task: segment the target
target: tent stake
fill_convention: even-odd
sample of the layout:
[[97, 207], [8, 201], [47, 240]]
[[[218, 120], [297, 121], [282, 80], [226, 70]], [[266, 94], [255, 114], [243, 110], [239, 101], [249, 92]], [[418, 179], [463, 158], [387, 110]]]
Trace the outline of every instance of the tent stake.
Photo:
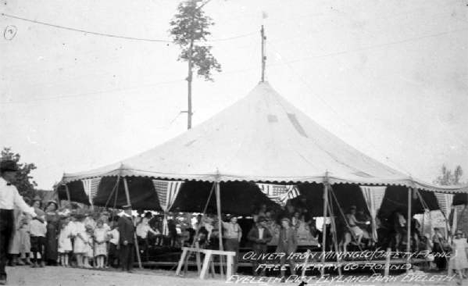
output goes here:
[[324, 267], [325, 263], [326, 249], [326, 232], [327, 234], [326, 223], [327, 212], [328, 202], [328, 189], [326, 184], [324, 181], [323, 206], [323, 223], [322, 242], [322, 256], [321, 261], [322, 265], [321, 272], [321, 276], [323, 277], [325, 273], [325, 269]]
[[[143, 268], [142, 265], [139, 249], [138, 242], [136, 234], [136, 232], [134, 232], [134, 243], [137, 254], [137, 257], [140, 270], [141, 269]], [[127, 202], [131, 207], [131, 204], [127, 179], [124, 177], [123, 183], [124, 181], [124, 187], [127, 200]]]
[[[218, 217], [219, 241], [219, 250], [223, 251], [222, 230], [222, 223], [221, 210], [220, 191], [220, 186], [219, 182], [216, 182], [216, 186], [215, 191], [216, 197], [217, 213]], [[223, 258], [224, 257], [220, 256], [220, 272], [223, 277], [224, 274], [223, 267]]]

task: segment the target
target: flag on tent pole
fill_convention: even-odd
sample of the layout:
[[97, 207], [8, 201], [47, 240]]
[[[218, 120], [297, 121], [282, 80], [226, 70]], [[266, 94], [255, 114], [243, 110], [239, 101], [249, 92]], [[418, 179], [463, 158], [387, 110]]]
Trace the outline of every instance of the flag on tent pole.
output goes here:
[[170, 209], [174, 203], [180, 189], [184, 181], [172, 181], [156, 180], [152, 180], [153, 184], [159, 200], [161, 207], [164, 211], [163, 226], [163, 234], [168, 236], [168, 230], [167, 213]]
[[274, 202], [282, 206], [286, 204], [288, 200], [298, 197], [300, 193], [296, 185], [289, 185], [267, 184], [262, 184], [258, 183], [257, 185], [264, 194], [270, 199]]
[[92, 178], [90, 179], [86, 179], [82, 180], [84, 190], [89, 199], [91, 206], [93, 206], [93, 200], [94, 198], [97, 194], [98, 189], [101, 179], [102, 178]]
[[377, 241], [378, 237], [377, 236], [376, 219], [378, 210], [382, 204], [386, 189], [386, 186], [360, 186], [362, 192], [372, 220], [371, 226], [372, 228], [372, 237], [373, 241]]

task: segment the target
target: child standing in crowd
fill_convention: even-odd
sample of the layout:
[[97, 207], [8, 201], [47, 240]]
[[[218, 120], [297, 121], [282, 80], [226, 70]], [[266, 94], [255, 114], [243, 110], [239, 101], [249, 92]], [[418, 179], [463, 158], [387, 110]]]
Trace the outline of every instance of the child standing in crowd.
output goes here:
[[32, 267], [39, 267], [37, 266], [44, 267], [45, 265], [45, 249], [47, 228], [45, 222], [44, 224], [45, 218], [45, 214], [40, 208], [40, 201], [37, 200], [33, 202], [33, 206], [37, 215], [37, 217], [33, 219], [30, 223], [30, 233], [31, 251], [33, 259]]
[[20, 249], [20, 260], [18, 264], [21, 265], [27, 264], [32, 266], [32, 262], [30, 260], [30, 251], [31, 247], [30, 238], [30, 222], [32, 219], [31, 215], [27, 214], [28, 213], [23, 213], [23, 217], [21, 222], [21, 226], [19, 230], [20, 234], [20, 240], [21, 244]]
[[74, 234], [75, 238], [74, 240], [73, 251], [76, 257], [77, 265], [79, 267], [83, 267], [83, 257], [86, 251], [87, 242], [88, 240], [84, 223], [83, 224], [84, 217], [82, 214], [78, 214], [75, 216], [76, 220], [74, 224]]
[[84, 220], [84, 222], [85, 226], [89, 225], [90, 226], [94, 229], [96, 226], [96, 221], [95, 221], [91, 212], [87, 212], [85, 216], [86, 216]]
[[96, 228], [94, 230], [94, 241], [95, 245], [94, 249], [95, 261], [95, 267], [100, 268], [104, 268], [104, 262], [105, 258], [107, 255], [107, 242], [108, 230], [104, 227], [104, 223], [103, 220], [99, 219], [96, 224]]
[[457, 230], [454, 236], [451, 247], [452, 247], [452, 253], [450, 259], [449, 276], [451, 271], [455, 270], [457, 273], [460, 279], [466, 278], [466, 271], [468, 268], [468, 260], [467, 256], [468, 248], [468, 244], [467, 240], [464, 236], [463, 232], [461, 230]]
[[67, 267], [69, 266], [69, 254], [72, 250], [71, 235], [72, 237], [72, 230], [70, 226], [70, 221], [68, 217], [63, 217], [61, 223], [61, 228], [59, 236], [58, 247], [58, 251], [59, 255], [60, 263], [62, 266]]
[[[91, 261], [89, 260], [94, 258], [94, 230], [92, 226], [92, 225], [87, 224], [89, 225], [85, 225], [86, 233], [85, 232], [86, 240], [86, 245], [84, 255], [84, 267], [87, 268], [91, 268], [90, 262]], [[94, 265], [96, 265], [95, 262]]]
[[69, 266], [74, 267], [72, 266], [76, 266], [73, 261], [76, 261], [74, 251], [73, 253], [73, 248], [75, 239], [76, 231], [75, 229], [76, 215], [77, 214], [70, 210], [69, 215], [70, 213], [68, 227], [70, 231], [70, 238], [72, 249], [69, 254]]
[[99, 219], [103, 221], [103, 227], [107, 230], [105, 231], [110, 231], [111, 229], [109, 223], [109, 218], [110, 214], [106, 211], [103, 211], [100, 215]]
[[108, 232], [109, 246], [108, 265], [114, 267], [119, 267], [119, 254], [118, 247], [120, 236], [120, 235], [117, 222], [115, 221], [114, 220], [111, 224], [111, 231]]
[[[30, 244], [28, 230], [29, 232], [29, 227], [26, 214], [19, 209], [15, 209], [14, 212], [15, 223], [15, 227], [13, 233], [14, 233], [13, 237], [10, 242], [9, 254], [11, 255], [10, 266], [20, 265], [24, 265], [24, 262], [19, 258], [20, 254], [24, 257], [25, 253], [30, 253]], [[25, 239], [27, 235], [27, 240]]]

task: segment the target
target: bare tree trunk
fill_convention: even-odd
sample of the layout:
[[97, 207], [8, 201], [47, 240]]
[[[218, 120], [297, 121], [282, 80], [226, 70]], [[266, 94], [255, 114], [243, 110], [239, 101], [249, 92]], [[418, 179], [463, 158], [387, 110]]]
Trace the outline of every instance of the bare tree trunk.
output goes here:
[[189, 53], [188, 66], [188, 75], [187, 79], [188, 87], [188, 97], [187, 124], [187, 129], [191, 129], [192, 127], [192, 91], [193, 65], [192, 57], [193, 55], [193, 38], [190, 43]]

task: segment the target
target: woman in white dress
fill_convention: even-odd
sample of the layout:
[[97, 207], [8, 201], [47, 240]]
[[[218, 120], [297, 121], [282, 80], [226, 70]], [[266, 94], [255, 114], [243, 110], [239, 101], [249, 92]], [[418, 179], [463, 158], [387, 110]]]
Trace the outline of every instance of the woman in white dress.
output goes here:
[[468, 248], [468, 243], [462, 232], [458, 229], [453, 239], [451, 247], [452, 247], [452, 253], [450, 259], [449, 268], [458, 272], [460, 279], [466, 278], [466, 269], [468, 269], [468, 260], [467, 256]]
[[30, 265], [32, 264], [29, 259], [30, 248], [31, 248], [29, 232], [29, 226], [30, 216], [18, 209], [15, 209], [14, 213], [15, 217], [15, 229], [14, 234], [10, 243], [9, 253], [12, 257], [11, 261], [11, 265], [25, 265], [22, 259], [26, 258], [26, 263]]

